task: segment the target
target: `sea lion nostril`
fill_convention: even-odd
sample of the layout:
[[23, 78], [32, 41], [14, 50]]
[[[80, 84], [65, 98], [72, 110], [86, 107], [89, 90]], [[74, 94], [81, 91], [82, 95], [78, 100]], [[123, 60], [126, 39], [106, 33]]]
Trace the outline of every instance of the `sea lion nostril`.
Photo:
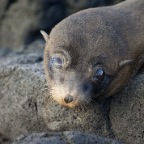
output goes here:
[[64, 100], [66, 103], [69, 103], [73, 101], [74, 100], [72, 96], [69, 95], [65, 97]]

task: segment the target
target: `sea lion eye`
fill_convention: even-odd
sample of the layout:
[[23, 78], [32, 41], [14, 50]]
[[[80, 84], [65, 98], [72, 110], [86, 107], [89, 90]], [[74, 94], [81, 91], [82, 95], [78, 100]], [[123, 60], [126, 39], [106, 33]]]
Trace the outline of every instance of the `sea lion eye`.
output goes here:
[[51, 58], [50, 61], [50, 68], [56, 68], [61, 69], [64, 63], [64, 61], [61, 57], [55, 56]]
[[93, 79], [92, 77], [93, 81], [103, 82], [102, 81], [104, 80], [105, 74], [103, 69], [102, 68], [98, 68], [94, 70], [93, 75]]

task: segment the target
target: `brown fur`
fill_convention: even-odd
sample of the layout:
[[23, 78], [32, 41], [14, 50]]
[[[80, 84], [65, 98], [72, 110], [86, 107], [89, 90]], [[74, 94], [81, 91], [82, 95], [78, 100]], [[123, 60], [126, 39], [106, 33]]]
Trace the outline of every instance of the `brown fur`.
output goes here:
[[[128, 0], [114, 6], [107, 7], [93, 8], [81, 11], [75, 14], [70, 16], [62, 21], [54, 27], [49, 36], [43, 34], [45, 38], [46, 42], [45, 50], [44, 55], [44, 63], [46, 76], [50, 90], [52, 98], [62, 105], [70, 107], [75, 107], [75, 106], [91, 102], [93, 98], [97, 98], [102, 99], [111, 96], [119, 91], [137, 72], [144, 63], [144, 0]], [[111, 77], [109, 82], [107, 86], [99, 93], [94, 96], [89, 95], [89, 92], [84, 92], [81, 88], [82, 84], [90, 81], [91, 71], [92, 64], [96, 62], [101, 63], [101, 65], [105, 71], [105, 73]], [[49, 68], [49, 58], [59, 52], [66, 57], [68, 62], [67, 66], [58, 72], [53, 72], [51, 79]], [[70, 95], [75, 99], [70, 103], [65, 103], [64, 99], [66, 95]]]

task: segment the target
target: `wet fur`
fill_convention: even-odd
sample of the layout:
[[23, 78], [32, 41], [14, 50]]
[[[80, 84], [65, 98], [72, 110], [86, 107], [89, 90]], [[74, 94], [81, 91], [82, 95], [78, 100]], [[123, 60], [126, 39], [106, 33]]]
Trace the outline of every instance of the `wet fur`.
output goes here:
[[[64, 20], [54, 27], [49, 36], [43, 33], [46, 43], [44, 55], [44, 63], [46, 76], [50, 90], [51, 97], [55, 100], [62, 105], [70, 107], [74, 107], [81, 104], [86, 103], [90, 103], [94, 99], [104, 99], [113, 95], [123, 88], [128, 81], [137, 73], [144, 63], [144, 0], [128, 0], [114, 6], [97, 8], [93, 8], [81, 11], [75, 14], [70, 16]], [[85, 83], [90, 83], [89, 77], [90, 73], [90, 68], [92, 64], [97, 63], [101, 63], [106, 73], [110, 76], [107, 81], [102, 90], [98, 90], [97, 94], [93, 94], [93, 91], [91, 87], [89, 87], [89, 91], [84, 92], [81, 86]], [[69, 58], [69, 66], [61, 72], [57, 73], [51, 73], [49, 69], [49, 60], [51, 56], [57, 52], [60, 52], [65, 51], [65, 55]], [[69, 94], [75, 98], [75, 101], [69, 104], [67, 104], [63, 101], [64, 97]]]

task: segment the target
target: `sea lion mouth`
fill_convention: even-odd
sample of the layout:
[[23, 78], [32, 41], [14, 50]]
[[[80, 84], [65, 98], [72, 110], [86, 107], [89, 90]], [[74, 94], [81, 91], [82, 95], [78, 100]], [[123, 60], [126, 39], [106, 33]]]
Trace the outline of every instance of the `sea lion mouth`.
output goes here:
[[72, 108], [79, 107], [77, 106], [81, 105], [81, 102], [77, 100], [69, 102], [65, 102], [65, 100], [63, 99], [59, 101], [57, 99], [56, 102], [65, 107]]
[[69, 108], [75, 108], [84, 104], [84, 101], [83, 103], [77, 100], [69, 103], [65, 103], [65, 102], [60, 105], [62, 105]]

